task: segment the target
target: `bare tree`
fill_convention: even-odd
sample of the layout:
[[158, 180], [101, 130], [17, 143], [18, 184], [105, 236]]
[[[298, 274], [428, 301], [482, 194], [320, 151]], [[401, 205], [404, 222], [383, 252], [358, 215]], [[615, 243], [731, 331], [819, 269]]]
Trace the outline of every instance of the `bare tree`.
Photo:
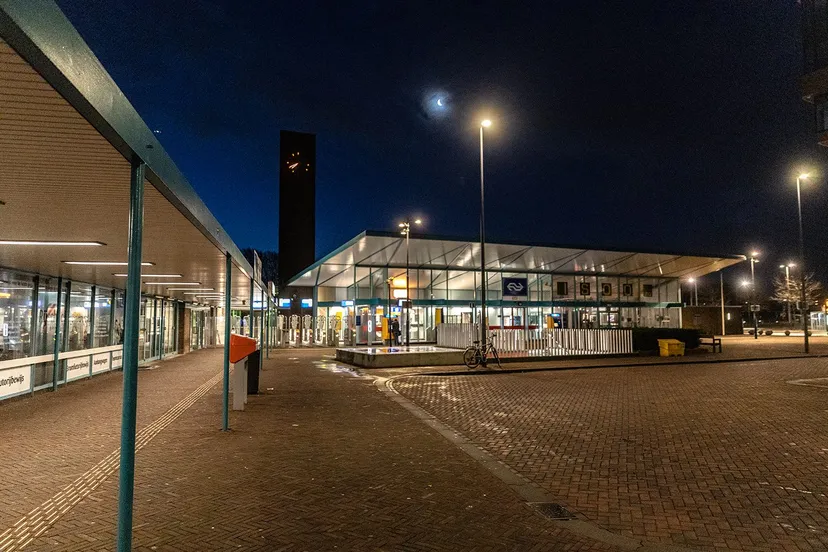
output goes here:
[[[789, 282], [786, 282], [786, 278], [781, 274], [774, 277], [774, 294], [771, 299], [783, 304], [788, 303], [795, 305], [801, 300], [802, 294], [802, 284], [800, 278], [796, 277], [791, 277]], [[811, 305], [822, 303], [825, 292], [821, 283], [817, 281], [813, 273], [807, 273], [805, 276], [805, 288], [807, 299]]]

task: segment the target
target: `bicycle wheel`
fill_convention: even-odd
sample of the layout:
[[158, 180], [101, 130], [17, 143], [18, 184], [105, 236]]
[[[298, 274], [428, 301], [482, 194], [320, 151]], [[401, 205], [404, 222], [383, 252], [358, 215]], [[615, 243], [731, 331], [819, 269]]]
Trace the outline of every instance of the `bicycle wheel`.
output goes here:
[[473, 369], [477, 367], [481, 361], [479, 351], [477, 348], [469, 346], [464, 352], [463, 357], [464, 364], [468, 367]]

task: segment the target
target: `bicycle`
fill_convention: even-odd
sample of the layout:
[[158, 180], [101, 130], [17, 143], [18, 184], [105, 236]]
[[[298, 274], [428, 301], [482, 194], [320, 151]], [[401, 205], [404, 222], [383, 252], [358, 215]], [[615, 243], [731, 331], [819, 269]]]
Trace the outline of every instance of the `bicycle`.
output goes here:
[[480, 340], [473, 341], [473, 345], [465, 349], [463, 357], [464, 364], [472, 370], [481, 364], [487, 365], [487, 361], [490, 354], [497, 362], [498, 368], [502, 368], [497, 350], [494, 345], [493, 339], [497, 334], [492, 334], [486, 345], [485, 350], [480, 347]]

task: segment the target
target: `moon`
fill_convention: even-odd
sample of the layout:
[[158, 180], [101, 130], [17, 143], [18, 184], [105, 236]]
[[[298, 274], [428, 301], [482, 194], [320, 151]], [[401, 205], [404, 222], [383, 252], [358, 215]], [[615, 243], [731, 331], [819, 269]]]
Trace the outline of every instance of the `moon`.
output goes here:
[[436, 102], [438, 106], [442, 107], [444, 105], [443, 102], [442, 98], [438, 98]]

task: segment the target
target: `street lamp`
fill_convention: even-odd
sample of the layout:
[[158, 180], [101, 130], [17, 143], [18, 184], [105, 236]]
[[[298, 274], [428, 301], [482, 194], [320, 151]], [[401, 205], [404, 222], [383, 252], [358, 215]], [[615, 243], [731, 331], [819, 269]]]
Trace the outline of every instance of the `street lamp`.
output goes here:
[[411, 303], [410, 292], [409, 253], [409, 240], [411, 223], [419, 225], [423, 222], [419, 219], [412, 220], [406, 219], [407, 220], [398, 224], [401, 229], [401, 234], [405, 236], [406, 246], [406, 289], [405, 312], [406, 334], [406, 347], [410, 346], [410, 307]]
[[799, 263], [801, 288], [802, 316], [803, 320], [804, 344], [804, 348], [805, 354], [809, 352], [808, 320], [809, 316], [809, 306], [806, 297], [805, 274], [804, 239], [801, 203], [801, 180], [807, 179], [809, 175], [807, 173], [798, 175], [796, 180], [797, 188], [797, 204], [798, 208], [800, 259]]
[[757, 309], [755, 304], [756, 300], [755, 279], [755, 274], [754, 265], [758, 262], [758, 252], [753, 251], [750, 258], [751, 268], [751, 295], [750, 299], [751, 303], [751, 311], [753, 316], [754, 334], [754, 338], [758, 340], [758, 328]]
[[[488, 128], [492, 125], [492, 121], [488, 119], [483, 119], [480, 124], [480, 192], [481, 196], [480, 217], [480, 246], [481, 268], [481, 337], [480, 342], [482, 351], [486, 351], [487, 325], [487, 312], [486, 308], [487, 282], [485, 267], [485, 212], [484, 163], [484, 128]], [[482, 363], [485, 368], [486, 362], [486, 354], [482, 355]]]
[[695, 278], [694, 278], [689, 278], [688, 281], [689, 283], [693, 284], [694, 288], [694, 299], [695, 305], [697, 308], [698, 304], [697, 281]]
[[790, 268], [797, 266], [793, 263], [788, 263], [780, 266], [780, 268], [785, 270], [786, 300], [786, 315], [788, 324], [792, 323], [791, 322], [791, 316], [790, 293]]

